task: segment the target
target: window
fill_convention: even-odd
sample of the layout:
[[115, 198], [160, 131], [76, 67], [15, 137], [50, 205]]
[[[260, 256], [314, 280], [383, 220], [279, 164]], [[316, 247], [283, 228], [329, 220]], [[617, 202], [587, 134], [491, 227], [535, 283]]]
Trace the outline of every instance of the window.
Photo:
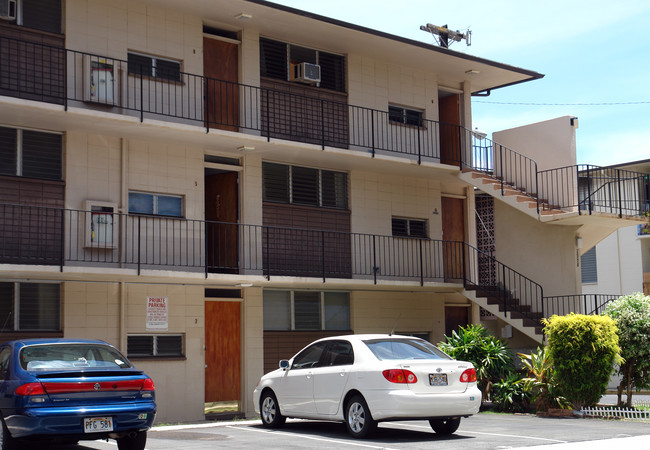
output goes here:
[[181, 81], [181, 66], [180, 62], [136, 53], [128, 52], [128, 73], [131, 74], [153, 77], [173, 81]]
[[343, 209], [348, 209], [348, 178], [346, 173], [303, 167], [263, 162], [263, 193], [264, 201]]
[[423, 126], [423, 111], [419, 110], [411, 109], [399, 106], [389, 105], [388, 109], [389, 115], [389, 121], [394, 123], [398, 123], [406, 125]]
[[[32, 29], [44, 31], [52, 33], [61, 34], [62, 13], [61, 0], [17, 0], [15, 3], [16, 8], [12, 11], [15, 15], [14, 19], [17, 25]], [[13, 5], [9, 4], [10, 8]]]
[[140, 214], [176, 217], [183, 217], [183, 204], [181, 196], [174, 196], [159, 194], [155, 194], [136, 192], [129, 192], [129, 213], [134, 214]]
[[129, 335], [127, 338], [127, 357], [180, 357], [184, 356], [183, 341], [183, 335], [159, 334], [161, 335]]
[[60, 331], [60, 285], [55, 283], [25, 283], [1, 282], [0, 287], [0, 319], [3, 331]]
[[265, 290], [264, 295], [263, 315], [265, 331], [286, 330], [350, 330], [350, 315], [349, 292], [291, 291]]
[[325, 52], [317, 50], [285, 43], [265, 38], [260, 38], [260, 75], [264, 77], [291, 81], [291, 65], [302, 63], [318, 64], [321, 68], [321, 80], [318, 86], [324, 88], [341, 92], [345, 92], [345, 60], [344, 56]]
[[581, 257], [581, 273], [582, 283], [598, 283], [597, 268], [596, 247], [592, 247], [591, 249], [584, 253]]
[[62, 180], [62, 134], [4, 127], [0, 127], [0, 175], [16, 176], [52, 180]]
[[392, 236], [398, 237], [427, 238], [427, 220], [402, 218], [392, 217]]

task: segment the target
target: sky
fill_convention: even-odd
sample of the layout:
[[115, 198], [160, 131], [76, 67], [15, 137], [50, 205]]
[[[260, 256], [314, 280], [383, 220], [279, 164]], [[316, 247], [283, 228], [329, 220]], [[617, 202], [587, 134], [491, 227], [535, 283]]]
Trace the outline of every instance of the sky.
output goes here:
[[650, 0], [463, 0], [272, 0], [277, 3], [415, 40], [435, 44], [433, 36], [419, 29], [422, 24], [446, 25], [453, 30], [471, 30], [471, 46], [466, 46], [464, 41], [451, 43], [449, 49], [543, 74], [545, 78], [491, 91], [490, 97], [472, 97], [473, 126], [489, 133], [568, 115], [579, 117], [576, 143], [578, 164], [608, 165], [650, 159]]

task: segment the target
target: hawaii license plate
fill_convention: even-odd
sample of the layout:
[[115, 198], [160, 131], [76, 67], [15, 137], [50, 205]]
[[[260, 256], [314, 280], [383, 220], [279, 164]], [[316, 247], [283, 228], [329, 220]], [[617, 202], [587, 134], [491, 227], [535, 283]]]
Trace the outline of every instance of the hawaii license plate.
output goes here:
[[113, 424], [112, 417], [95, 417], [93, 418], [84, 418], [84, 433], [90, 433], [113, 431]]
[[442, 373], [440, 374], [429, 374], [429, 379], [431, 387], [432, 386], [446, 386], [448, 385], [447, 374]]

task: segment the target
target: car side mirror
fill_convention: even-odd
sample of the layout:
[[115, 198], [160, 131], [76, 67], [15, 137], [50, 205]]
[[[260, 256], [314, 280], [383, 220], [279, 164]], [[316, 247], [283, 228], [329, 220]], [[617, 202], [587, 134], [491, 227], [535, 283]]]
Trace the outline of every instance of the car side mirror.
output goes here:
[[284, 370], [287, 370], [289, 367], [289, 361], [287, 360], [280, 360], [279, 363], [279, 367]]

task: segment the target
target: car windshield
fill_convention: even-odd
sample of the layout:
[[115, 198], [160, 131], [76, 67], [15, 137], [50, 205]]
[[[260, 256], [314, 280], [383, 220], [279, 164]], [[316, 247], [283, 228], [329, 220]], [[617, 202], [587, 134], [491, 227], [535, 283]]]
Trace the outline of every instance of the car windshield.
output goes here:
[[377, 339], [364, 340], [364, 342], [376, 357], [381, 360], [428, 360], [451, 359], [450, 357], [433, 345], [426, 341], [420, 339], [398, 338], [381, 338]]
[[115, 349], [105, 345], [76, 343], [72, 344], [52, 343], [27, 346], [22, 349], [20, 355], [20, 362], [23, 369], [31, 371], [62, 370], [76, 370], [90, 368], [132, 368], [128, 360]]

